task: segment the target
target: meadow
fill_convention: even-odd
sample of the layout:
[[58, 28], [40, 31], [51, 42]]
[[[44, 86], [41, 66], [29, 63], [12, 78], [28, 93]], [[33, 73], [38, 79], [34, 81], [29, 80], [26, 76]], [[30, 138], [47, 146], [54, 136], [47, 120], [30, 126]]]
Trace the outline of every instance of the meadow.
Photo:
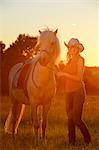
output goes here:
[[[17, 136], [16, 136], [14, 140], [10, 135], [6, 135], [4, 132], [4, 124], [11, 106], [10, 98], [8, 96], [2, 97], [0, 97], [0, 150], [99, 150], [99, 95], [88, 95], [84, 104], [83, 114], [83, 118], [85, 121], [91, 133], [92, 138], [92, 142], [89, 146], [85, 146], [82, 135], [81, 134], [79, 130], [77, 128], [77, 132], [76, 145], [71, 147], [68, 143], [67, 121], [67, 118], [65, 110], [65, 96], [63, 95], [59, 95], [53, 98], [51, 107], [49, 112], [47, 121], [46, 138], [46, 143], [44, 143], [40, 138], [38, 145], [35, 144], [33, 128], [31, 121], [30, 114], [30, 106], [27, 106], [26, 110], [23, 117], [19, 127]], [[40, 123], [42, 121], [41, 116], [41, 108], [39, 108], [39, 119]], [[39, 133], [41, 130], [40, 128]]]

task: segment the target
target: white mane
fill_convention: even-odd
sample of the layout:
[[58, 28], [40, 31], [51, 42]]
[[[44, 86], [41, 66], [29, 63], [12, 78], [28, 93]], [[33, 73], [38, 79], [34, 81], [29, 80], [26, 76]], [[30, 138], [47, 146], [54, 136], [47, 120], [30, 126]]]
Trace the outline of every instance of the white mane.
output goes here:
[[59, 41], [55, 32], [51, 31], [48, 29], [47, 29], [43, 31], [40, 31], [40, 36], [39, 36], [37, 45], [39, 45], [40, 49], [40, 51], [44, 50], [48, 52], [51, 56], [51, 60], [52, 58], [55, 63], [58, 59], [60, 54], [60, 46]]

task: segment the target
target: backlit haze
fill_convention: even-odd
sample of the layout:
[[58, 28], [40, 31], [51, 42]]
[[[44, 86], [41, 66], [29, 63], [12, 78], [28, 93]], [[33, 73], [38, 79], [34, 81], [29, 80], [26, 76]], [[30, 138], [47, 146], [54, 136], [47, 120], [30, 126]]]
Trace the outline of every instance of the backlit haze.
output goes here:
[[1, 40], [6, 44], [7, 48], [12, 42], [14, 42], [20, 33], [22, 34], [23, 33], [35, 36], [39, 35], [38, 30], [41, 29], [48, 27], [54, 30], [58, 27], [58, 35], [60, 40], [61, 48], [61, 59], [65, 61], [66, 53], [66, 49], [63, 43], [64, 41], [68, 43], [68, 40], [73, 37], [78, 38], [85, 48], [84, 53], [83, 51], [82, 56], [84, 56], [86, 61], [85, 61], [87, 66], [99, 66], [99, 1], [97, 0], [0, 0], [0, 42]]

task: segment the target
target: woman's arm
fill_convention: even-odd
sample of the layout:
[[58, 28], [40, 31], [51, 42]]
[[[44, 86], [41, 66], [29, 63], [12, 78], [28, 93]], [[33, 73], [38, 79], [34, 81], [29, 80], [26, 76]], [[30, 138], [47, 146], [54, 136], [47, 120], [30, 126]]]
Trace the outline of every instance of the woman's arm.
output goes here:
[[84, 64], [84, 59], [82, 58], [80, 58], [77, 64], [77, 74], [76, 75], [72, 75], [68, 73], [59, 72], [58, 75], [59, 76], [63, 76], [72, 80], [78, 81], [82, 81], [84, 72], [84, 67], [85, 69]]

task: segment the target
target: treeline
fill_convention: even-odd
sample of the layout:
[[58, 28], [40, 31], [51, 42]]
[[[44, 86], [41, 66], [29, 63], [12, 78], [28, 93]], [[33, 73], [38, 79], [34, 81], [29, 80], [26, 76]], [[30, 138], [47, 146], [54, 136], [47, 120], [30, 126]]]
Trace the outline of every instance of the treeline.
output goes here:
[[0, 96], [1, 94], [6, 95], [8, 95], [8, 77], [9, 71], [13, 65], [20, 62], [24, 62], [27, 59], [31, 57], [37, 53], [37, 51], [34, 51], [34, 46], [36, 45], [37, 41], [37, 37], [35, 37], [23, 34], [20, 34], [15, 41], [16, 42], [13, 42], [6, 50], [6, 47], [5, 43], [2, 42], [4, 41], [0, 41], [0, 86], [1, 84], [0, 89]]

